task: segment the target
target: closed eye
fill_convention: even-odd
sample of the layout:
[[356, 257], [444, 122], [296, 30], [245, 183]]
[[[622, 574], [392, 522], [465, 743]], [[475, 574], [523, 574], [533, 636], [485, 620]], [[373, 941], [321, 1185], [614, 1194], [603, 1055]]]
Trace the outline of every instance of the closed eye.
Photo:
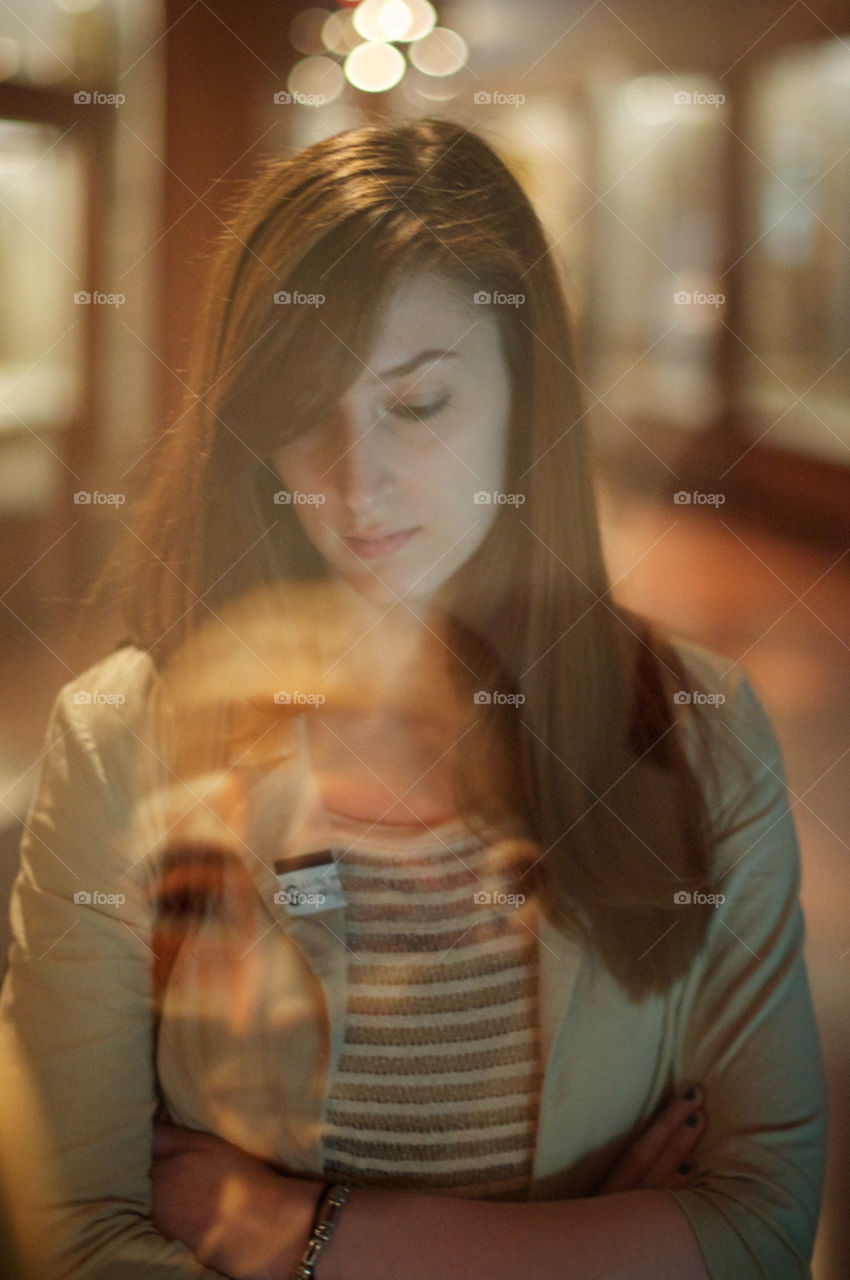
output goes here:
[[392, 405], [389, 411], [396, 416], [408, 420], [425, 420], [436, 415], [450, 404], [450, 396], [446, 395], [435, 401], [417, 404], [410, 403], [399, 400]]

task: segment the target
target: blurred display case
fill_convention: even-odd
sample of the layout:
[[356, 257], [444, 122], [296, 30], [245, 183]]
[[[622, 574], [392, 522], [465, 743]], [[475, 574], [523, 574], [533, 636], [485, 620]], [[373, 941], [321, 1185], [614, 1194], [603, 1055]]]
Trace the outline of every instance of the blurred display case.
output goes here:
[[748, 149], [743, 217], [745, 253], [739, 267], [743, 340], [738, 355], [738, 377], [744, 409], [753, 420], [753, 431], [772, 445], [845, 464], [850, 463], [850, 45], [837, 39], [787, 50], [772, 58], [753, 78], [746, 107]]
[[83, 348], [77, 288], [85, 270], [84, 165], [74, 134], [46, 124], [0, 119], [0, 365], [0, 514], [45, 514], [54, 501], [63, 470], [64, 436], [80, 411], [83, 386]]
[[724, 212], [728, 106], [722, 84], [703, 77], [644, 75], [613, 84], [592, 85], [591, 114], [595, 148], [594, 188], [597, 192], [591, 260], [587, 265], [587, 320], [585, 332], [589, 384], [602, 403], [596, 418], [614, 440], [625, 430], [625, 420], [649, 420], [692, 432], [711, 425], [723, 411], [724, 394], [718, 359], [728, 290], [723, 277], [725, 262]]

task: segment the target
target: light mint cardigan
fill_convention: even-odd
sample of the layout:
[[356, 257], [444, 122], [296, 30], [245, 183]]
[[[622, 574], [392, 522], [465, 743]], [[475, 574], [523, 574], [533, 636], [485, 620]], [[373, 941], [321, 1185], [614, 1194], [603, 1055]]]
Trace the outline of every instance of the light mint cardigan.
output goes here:
[[[724, 723], [757, 773], [747, 813], [717, 851], [725, 902], [715, 911], [706, 946], [687, 974], [662, 995], [633, 1003], [597, 960], [543, 919], [539, 927], [541, 1032], [545, 1069], [531, 1196], [546, 1199], [588, 1196], [671, 1088], [695, 1080], [704, 1084], [709, 1125], [697, 1152], [698, 1181], [688, 1190], [670, 1192], [692, 1224], [713, 1280], [792, 1280], [808, 1277], [823, 1180], [826, 1092], [802, 949], [804, 928], [798, 897], [799, 855], [776, 739], [745, 677], [725, 660], [689, 645], [683, 652], [704, 688], [725, 693]], [[118, 650], [62, 690], [54, 706], [12, 901], [13, 944], [0, 1007], [1, 1030], [29, 1068], [43, 1102], [63, 1191], [37, 1211], [50, 1238], [68, 1240], [72, 1280], [174, 1280], [215, 1276], [178, 1243], [165, 1241], [150, 1222], [149, 1169], [155, 1099], [150, 982], [152, 912], [141, 873], [156, 827], [138, 801], [138, 762], [146, 756], [142, 723], [155, 671], [149, 656], [130, 646]], [[295, 918], [273, 899], [278, 887], [266, 832], [275, 828], [273, 786], [258, 787], [243, 857], [256, 891], [251, 906], [257, 942], [241, 956], [211, 923], [179, 955], [168, 989], [158, 1048], [157, 1075], [173, 1121], [219, 1135], [294, 1172], [317, 1173], [324, 1087], [343, 1038], [346, 964], [344, 907]], [[725, 777], [711, 807], [735, 805], [741, 779]], [[96, 894], [124, 894], [125, 903], [98, 902]], [[74, 699], [81, 691], [98, 691], [92, 703]], [[80, 890], [92, 894], [92, 903], [74, 903]], [[102, 699], [115, 693], [126, 699], [120, 706]]]

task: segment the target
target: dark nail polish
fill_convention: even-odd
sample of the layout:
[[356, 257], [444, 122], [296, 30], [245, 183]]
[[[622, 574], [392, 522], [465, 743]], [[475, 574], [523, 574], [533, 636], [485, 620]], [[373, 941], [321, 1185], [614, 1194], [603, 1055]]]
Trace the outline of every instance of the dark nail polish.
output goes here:
[[685, 1118], [685, 1124], [689, 1127], [696, 1127], [698, 1124], [698, 1117], [696, 1112], [692, 1112]]
[[684, 1100], [690, 1101], [694, 1101], [697, 1096], [696, 1090], [692, 1085], [683, 1095]]
[[683, 1176], [685, 1176], [690, 1173], [691, 1169], [691, 1165], [686, 1161], [681, 1163], [678, 1167], [678, 1173]]

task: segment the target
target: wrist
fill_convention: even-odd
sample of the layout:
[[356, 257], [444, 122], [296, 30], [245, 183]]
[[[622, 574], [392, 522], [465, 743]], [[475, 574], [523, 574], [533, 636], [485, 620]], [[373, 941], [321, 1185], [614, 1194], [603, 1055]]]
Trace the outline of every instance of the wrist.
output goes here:
[[257, 1273], [258, 1280], [292, 1280], [309, 1240], [312, 1227], [326, 1184], [320, 1181], [275, 1173], [264, 1194], [254, 1197], [254, 1212], [259, 1234], [267, 1241], [273, 1241], [272, 1251], [267, 1255], [264, 1266]]
[[345, 1182], [326, 1184], [321, 1192], [306, 1247], [295, 1269], [291, 1274], [291, 1280], [318, 1280], [317, 1266], [327, 1257], [325, 1251], [334, 1233], [350, 1192], [350, 1185]]

